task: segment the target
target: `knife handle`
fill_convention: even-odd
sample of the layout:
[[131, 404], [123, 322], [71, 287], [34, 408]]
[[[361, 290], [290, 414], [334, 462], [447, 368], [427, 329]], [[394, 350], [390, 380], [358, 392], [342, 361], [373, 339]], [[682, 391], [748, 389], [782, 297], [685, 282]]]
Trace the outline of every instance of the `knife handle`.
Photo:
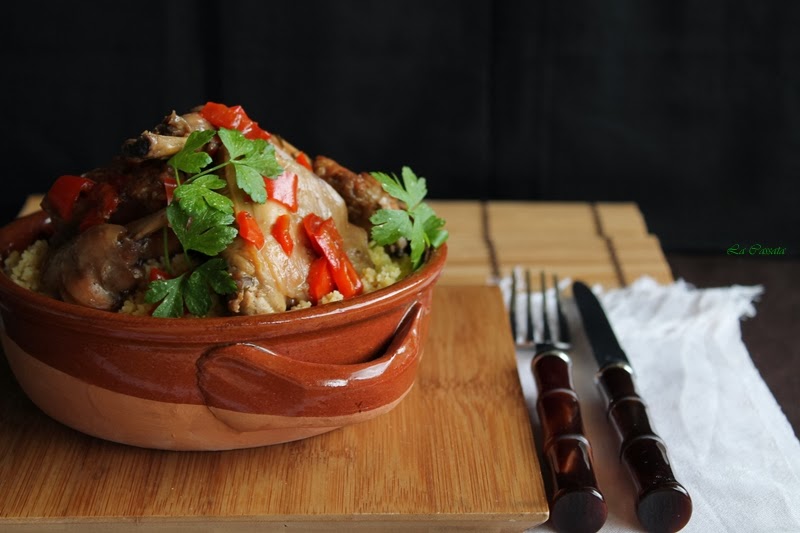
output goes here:
[[538, 354], [532, 361], [532, 370], [538, 390], [537, 409], [543, 432], [543, 452], [551, 473], [550, 521], [558, 531], [594, 533], [602, 527], [607, 517], [607, 505], [597, 483], [593, 465], [592, 449], [584, 431], [578, 398], [573, 386], [571, 374], [571, 360], [563, 351], [550, 350]]
[[665, 443], [653, 430], [648, 418], [646, 405], [636, 391], [632, 370], [627, 364], [605, 366], [597, 375], [597, 381], [607, 401], [607, 414], [620, 442], [620, 458], [627, 468], [636, 486], [638, 493], [636, 509], [639, 520], [650, 531], [674, 532], [683, 528], [689, 521], [692, 511], [692, 503], [689, 493], [676, 479], [670, 466]]

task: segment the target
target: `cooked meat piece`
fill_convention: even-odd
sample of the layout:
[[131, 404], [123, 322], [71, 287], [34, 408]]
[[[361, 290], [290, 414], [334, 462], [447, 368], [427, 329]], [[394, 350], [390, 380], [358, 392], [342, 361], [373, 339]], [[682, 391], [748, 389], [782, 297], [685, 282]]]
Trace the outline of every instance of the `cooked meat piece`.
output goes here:
[[[229, 309], [234, 313], [247, 315], [283, 311], [293, 302], [300, 300], [308, 300], [308, 285], [306, 280], [311, 263], [315, 257], [302, 227], [302, 218], [313, 212], [324, 219], [332, 217], [343, 239], [351, 261], [358, 271], [371, 264], [367, 250], [367, 240], [365, 231], [348, 223], [346, 205], [333, 189], [281, 149], [276, 147], [276, 157], [285, 170], [298, 175], [298, 210], [292, 214], [284, 205], [269, 200], [264, 204], [254, 204], [238, 187], [229, 187], [236, 211], [246, 211], [251, 214], [267, 237], [264, 246], [259, 250], [241, 239], [237, 239], [222, 254], [229, 265], [229, 270], [237, 284], [238, 291], [229, 302]], [[277, 241], [269, 236], [270, 229], [277, 217], [287, 213], [291, 219], [291, 232], [295, 245], [291, 255], [287, 256]], [[229, 183], [236, 179], [230, 166], [226, 170], [225, 176]]]
[[62, 220], [55, 209], [50, 206], [46, 196], [41, 206], [52, 217], [54, 234], [50, 245], [57, 247], [76, 236], [82, 223], [89, 217], [99, 218], [98, 222], [106, 221], [116, 224], [127, 224], [165, 207], [167, 203], [164, 180], [173, 177], [172, 169], [162, 160], [135, 161], [118, 158], [105, 167], [95, 169], [83, 175], [96, 183], [91, 190], [81, 195], [74, 204], [72, 218], [68, 221]]
[[169, 222], [167, 217], [166, 208], [164, 208], [145, 216], [128, 224], [126, 228], [131, 238], [135, 240], [139, 240], [146, 236], [150, 235], [167, 226]]
[[122, 146], [122, 154], [128, 158], [141, 159], [166, 159], [183, 149], [187, 137], [194, 131], [213, 129], [212, 125], [196, 111], [179, 116], [173, 111], [163, 122], [155, 127], [153, 131], [145, 131], [138, 137], [125, 141]]
[[315, 173], [333, 187], [342, 197], [347, 205], [349, 219], [351, 223], [368, 230], [373, 226], [369, 220], [372, 215], [381, 208], [390, 209], [402, 209], [402, 204], [383, 190], [381, 184], [372, 176], [368, 173], [357, 174], [344, 167], [333, 160], [324, 156], [316, 156], [313, 162], [313, 168]]
[[132, 240], [141, 241], [141, 260], [144, 261], [149, 259], [163, 257], [166, 249], [167, 254], [171, 256], [182, 251], [182, 245], [173, 231], [165, 232], [161, 230], [168, 226], [168, 220], [165, 208], [145, 216], [126, 225], [127, 235]]
[[129, 158], [152, 159], [161, 159], [170, 157], [182, 150], [186, 143], [187, 137], [182, 137], [162, 135], [147, 131], [145, 131], [139, 137], [125, 141], [122, 147], [122, 154]]
[[154, 128], [155, 133], [166, 136], [186, 137], [194, 131], [200, 131], [212, 129], [214, 127], [198, 112], [192, 112], [181, 115], [177, 115], [174, 110], [171, 114], [166, 117], [163, 122]]
[[272, 132], [270, 142], [278, 148], [282, 149], [294, 159], [301, 153], [301, 151], [281, 136]]
[[73, 240], [57, 249], [48, 258], [44, 266], [42, 277], [43, 285], [47, 291], [58, 295], [65, 301], [97, 309], [110, 310], [116, 309], [122, 301], [123, 294], [132, 289], [143, 275], [143, 271], [138, 265], [144, 243], [140, 241], [133, 241], [128, 237], [125, 227], [111, 224], [101, 224], [87, 229]]
[[91, 171], [84, 176], [97, 182], [111, 183], [118, 192], [120, 201], [117, 209], [110, 219], [111, 223], [125, 224], [165, 207], [167, 203], [164, 181], [174, 178], [174, 170], [162, 160], [133, 161], [117, 158], [109, 166]]
[[[237, 292], [229, 301], [229, 309], [232, 313], [249, 315], [281, 312], [287, 310], [287, 298], [295, 298], [287, 294], [302, 294], [301, 285], [305, 278], [301, 260], [290, 260], [281, 249], [275, 250], [268, 242], [260, 251], [242, 239], [237, 239], [222, 253], [228, 263], [228, 268], [237, 286]], [[269, 257], [280, 261], [269, 260], [267, 255], [270, 251]]]

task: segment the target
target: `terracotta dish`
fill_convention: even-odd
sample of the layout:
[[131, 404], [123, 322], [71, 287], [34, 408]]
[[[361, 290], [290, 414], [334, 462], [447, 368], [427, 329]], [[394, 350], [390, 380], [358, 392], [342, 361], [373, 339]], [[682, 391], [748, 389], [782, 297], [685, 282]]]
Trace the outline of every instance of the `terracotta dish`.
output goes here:
[[[0, 273], [0, 310], [4, 326], [2, 341], [11, 368], [23, 390], [46, 414], [70, 427], [101, 438], [142, 447], [178, 450], [214, 450], [252, 447], [301, 439], [372, 418], [393, 409], [412, 388], [428, 328], [432, 290], [446, 260], [446, 246], [441, 246], [421, 269], [390, 287], [339, 302], [284, 313], [220, 318], [163, 319], [106, 312], [58, 301], [16, 285], [6, 275]], [[46, 215], [38, 213], [19, 219], [0, 229], [0, 252], [4, 257], [12, 250], [22, 250], [41, 235]]]

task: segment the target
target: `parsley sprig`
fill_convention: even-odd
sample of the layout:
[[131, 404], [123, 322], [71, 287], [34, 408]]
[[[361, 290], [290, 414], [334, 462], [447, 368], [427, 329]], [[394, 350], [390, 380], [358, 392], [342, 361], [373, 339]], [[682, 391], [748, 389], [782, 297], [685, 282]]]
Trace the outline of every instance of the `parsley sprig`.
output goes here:
[[[166, 162], [173, 168], [178, 185], [174, 191], [174, 201], [167, 206], [166, 213], [170, 226], [183, 247], [184, 254], [190, 262], [189, 270], [171, 279], [151, 281], [145, 296], [147, 303], [159, 303], [152, 316], [160, 317], [182, 317], [186, 308], [194, 315], [201, 316], [207, 315], [213, 305], [213, 294], [223, 295], [235, 292], [236, 286], [223, 259], [215, 257], [232, 243], [239, 232], [234, 224], [234, 203], [229, 197], [218, 192], [227, 186], [226, 182], [214, 173], [228, 165], [233, 165], [237, 186], [245, 192], [257, 203], [264, 203], [267, 199], [264, 177], [275, 178], [284, 171], [276, 159], [274, 147], [262, 139], [248, 140], [240, 131], [224, 129], [197, 131], [190, 134], [183, 149]], [[210, 155], [201, 149], [217, 134], [230, 155], [228, 160], [214, 166]], [[168, 254], [164, 253], [166, 266], [171, 271]]]
[[371, 172], [372, 176], [379, 181], [386, 192], [406, 205], [404, 210], [380, 209], [369, 219], [373, 225], [370, 238], [381, 246], [394, 243], [401, 238], [407, 239], [410, 245], [412, 266], [415, 270], [422, 264], [425, 252], [429, 248], [437, 248], [448, 239], [448, 231], [443, 228], [446, 221], [436, 216], [432, 208], [423, 201], [427, 193], [426, 178], [419, 177], [408, 167], [403, 167], [401, 172], [402, 182], [396, 175], [379, 172]]
[[206, 316], [213, 306], [212, 294], [227, 294], [236, 291], [236, 285], [227, 269], [225, 261], [221, 258], [211, 258], [190, 272], [186, 272], [173, 279], [156, 280], [150, 283], [147, 293], [147, 301], [153, 303], [160, 301], [162, 303], [153, 311], [153, 316], [165, 318], [170, 317], [183, 317], [184, 309], [188, 309], [191, 314], [198, 316]]

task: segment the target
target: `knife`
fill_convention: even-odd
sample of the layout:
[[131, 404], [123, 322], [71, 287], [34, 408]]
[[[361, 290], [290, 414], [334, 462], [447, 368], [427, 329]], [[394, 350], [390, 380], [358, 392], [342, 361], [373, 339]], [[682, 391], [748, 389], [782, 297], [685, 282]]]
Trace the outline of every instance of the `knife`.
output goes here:
[[648, 531], [674, 532], [683, 528], [691, 518], [692, 504], [689, 493], [676, 479], [671, 468], [665, 443], [652, 429], [644, 402], [637, 392], [634, 382], [634, 374], [626, 355], [619, 344], [600, 302], [585, 283], [578, 281], [573, 284], [573, 295], [582, 317], [586, 333], [599, 366], [596, 381], [606, 400], [607, 416], [616, 432], [620, 446], [620, 458], [631, 476], [638, 492], [636, 510], [639, 519]]

